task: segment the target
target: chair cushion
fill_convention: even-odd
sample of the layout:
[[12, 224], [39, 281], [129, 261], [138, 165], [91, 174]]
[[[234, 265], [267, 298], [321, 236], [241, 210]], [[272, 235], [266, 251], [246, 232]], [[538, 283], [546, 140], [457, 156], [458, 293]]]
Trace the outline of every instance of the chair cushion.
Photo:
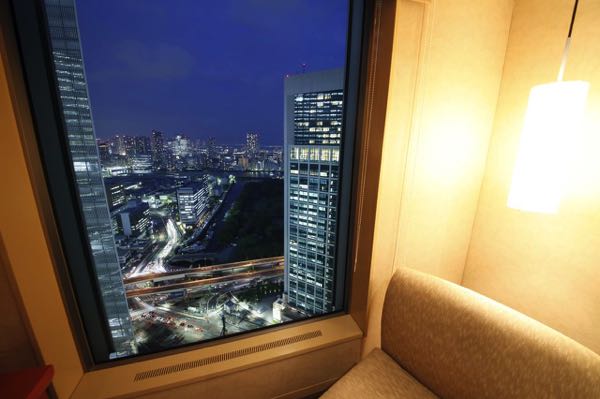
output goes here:
[[330, 399], [369, 398], [438, 398], [434, 394], [416, 380], [383, 351], [375, 348], [366, 358], [361, 361], [332, 386], [321, 398]]

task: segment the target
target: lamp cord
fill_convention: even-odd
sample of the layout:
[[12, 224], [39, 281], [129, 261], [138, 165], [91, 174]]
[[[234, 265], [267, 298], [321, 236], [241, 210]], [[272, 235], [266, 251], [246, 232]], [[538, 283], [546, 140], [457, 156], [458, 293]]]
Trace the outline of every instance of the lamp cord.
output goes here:
[[573, 9], [572, 16], [571, 20], [568, 34], [568, 38], [570, 38], [571, 37], [575, 19], [577, 11], [578, 3], [579, 0], [575, 0], [574, 8]]
[[568, 34], [563, 52], [562, 58], [557, 78], [557, 81], [563, 81], [564, 73], [566, 66], [567, 61], [571, 43], [571, 38], [579, 1], [580, 0], [575, 0], [570, 24]]

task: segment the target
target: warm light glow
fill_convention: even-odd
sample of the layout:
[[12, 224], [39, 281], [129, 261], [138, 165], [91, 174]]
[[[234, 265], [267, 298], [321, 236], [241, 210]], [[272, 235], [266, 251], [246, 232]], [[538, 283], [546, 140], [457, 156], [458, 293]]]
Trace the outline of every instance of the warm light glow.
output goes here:
[[576, 145], [579, 140], [580, 123], [584, 113], [590, 83], [582, 81], [567, 81], [544, 84], [533, 87], [530, 93], [527, 111], [521, 136], [519, 149], [507, 205], [511, 208], [534, 212], [549, 213], [556, 213], [559, 207], [563, 188], [570, 162], [573, 158]]

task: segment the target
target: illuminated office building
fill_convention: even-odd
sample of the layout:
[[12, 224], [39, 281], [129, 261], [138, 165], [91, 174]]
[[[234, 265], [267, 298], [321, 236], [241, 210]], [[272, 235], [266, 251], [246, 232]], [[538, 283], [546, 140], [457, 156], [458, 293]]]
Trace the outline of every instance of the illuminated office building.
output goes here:
[[115, 183], [110, 182], [105, 179], [105, 186], [108, 205], [111, 211], [120, 207], [125, 204], [125, 190], [123, 184]]
[[259, 137], [258, 133], [249, 132], [246, 136], [246, 143], [247, 151], [249, 156], [255, 156], [258, 150], [259, 144]]
[[187, 227], [196, 225], [207, 207], [210, 189], [207, 175], [204, 175], [200, 181], [194, 182], [183, 187], [177, 188], [177, 199], [180, 222]]
[[130, 354], [133, 332], [114, 239], [110, 214], [101, 173], [101, 168], [94, 130], [81, 50], [74, 0], [45, 0], [45, 7], [47, 12], [52, 49], [52, 55], [55, 66], [61, 103], [64, 116], [67, 140], [73, 164], [75, 177], [95, 270], [98, 280], [105, 312], [112, 338], [116, 355]]
[[128, 237], [133, 237], [137, 238], [150, 233], [150, 228], [151, 226], [149, 212], [149, 204], [139, 201], [131, 201], [118, 213], [117, 222], [118, 228], [120, 233]]
[[131, 167], [132, 173], [137, 174], [148, 174], [152, 173], [153, 162], [151, 155], [146, 155], [142, 154], [140, 155], [133, 155], [131, 158]]
[[151, 150], [153, 165], [155, 170], [160, 170], [164, 168], [165, 156], [163, 134], [162, 132], [153, 129], [151, 137]]
[[287, 152], [285, 163], [285, 298], [287, 305], [309, 314], [319, 314], [334, 310], [334, 283], [336, 263], [337, 199], [340, 156], [340, 145], [342, 133], [344, 73], [343, 69], [336, 69], [290, 76], [285, 79], [285, 132], [284, 145]]

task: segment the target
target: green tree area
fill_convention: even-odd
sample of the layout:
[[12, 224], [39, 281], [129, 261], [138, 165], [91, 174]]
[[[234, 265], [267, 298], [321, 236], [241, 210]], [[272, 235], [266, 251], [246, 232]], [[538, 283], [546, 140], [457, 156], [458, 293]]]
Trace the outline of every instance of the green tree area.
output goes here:
[[254, 181], [246, 183], [240, 195], [229, 211], [222, 226], [215, 234], [216, 241], [221, 249], [232, 244], [236, 244], [230, 262], [268, 257], [279, 256], [283, 254], [283, 222], [284, 210], [283, 197], [284, 189], [282, 179], [270, 179], [261, 181]]

